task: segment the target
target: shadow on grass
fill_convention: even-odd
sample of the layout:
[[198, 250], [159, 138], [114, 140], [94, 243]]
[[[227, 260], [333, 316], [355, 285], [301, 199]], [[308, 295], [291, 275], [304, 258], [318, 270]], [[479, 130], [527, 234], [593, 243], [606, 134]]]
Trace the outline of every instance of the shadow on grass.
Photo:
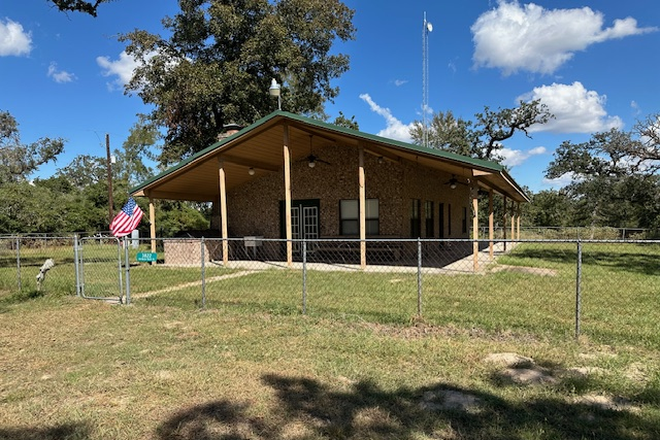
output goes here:
[[0, 297], [0, 313], [5, 312], [7, 307], [7, 306], [26, 302], [45, 296], [45, 291], [29, 290], [25, 291], [12, 293], [8, 295]]
[[429, 438], [522, 440], [527, 438], [576, 440], [587, 438], [605, 438], [613, 440], [652, 439], [660, 436], [660, 421], [651, 421], [631, 412], [598, 409], [590, 405], [570, 403], [560, 398], [540, 398], [521, 402], [505, 400], [492, 394], [442, 384], [414, 389], [384, 390], [372, 382], [366, 381], [335, 389], [309, 378], [268, 375], [262, 379], [274, 392], [275, 400], [270, 411], [253, 409], [249, 404], [220, 400], [185, 409], [171, 417], [158, 427], [157, 435], [160, 440], [262, 439], [300, 438], [309, 439], [407, 439]]
[[90, 438], [91, 430], [87, 423], [69, 423], [51, 427], [39, 428], [12, 428], [0, 427], [0, 440], [81, 440]]

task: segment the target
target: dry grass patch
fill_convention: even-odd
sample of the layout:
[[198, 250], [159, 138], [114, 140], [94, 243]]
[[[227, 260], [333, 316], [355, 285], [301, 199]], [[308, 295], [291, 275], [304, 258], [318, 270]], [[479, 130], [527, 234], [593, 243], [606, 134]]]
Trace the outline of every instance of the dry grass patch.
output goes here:
[[[617, 440], [652, 439], [660, 430], [660, 416], [654, 394], [660, 387], [657, 354], [635, 347], [616, 348], [532, 338], [524, 334], [499, 335], [481, 331], [459, 331], [451, 326], [373, 324], [332, 319], [223, 311], [185, 311], [175, 307], [126, 307], [69, 298], [42, 297], [6, 306], [0, 335], [0, 439], [48, 440], [53, 439], [144, 439], [167, 440], [220, 439], [438, 439], [558, 439], [609, 438]], [[489, 354], [509, 352], [528, 357], [540, 368], [551, 370], [557, 382], [530, 386], [499, 381], [494, 374], [508, 367], [483, 361]], [[585, 401], [591, 396], [617, 396], [630, 402], [631, 407], [608, 409]], [[574, 367], [601, 368], [605, 372], [576, 377], [558, 373]], [[645, 373], [628, 378], [624, 371]]]

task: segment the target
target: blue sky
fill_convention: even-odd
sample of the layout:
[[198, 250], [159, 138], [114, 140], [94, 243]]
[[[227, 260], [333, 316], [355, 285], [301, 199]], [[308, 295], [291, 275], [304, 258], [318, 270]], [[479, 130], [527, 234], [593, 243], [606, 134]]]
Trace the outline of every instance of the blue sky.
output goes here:
[[[351, 56], [351, 69], [334, 83], [341, 88], [340, 96], [325, 109], [333, 119], [340, 111], [356, 118], [362, 131], [408, 141], [408, 128], [413, 121], [422, 119], [422, 38], [424, 12], [434, 28], [429, 35], [429, 108], [434, 111], [450, 111], [469, 120], [486, 106], [494, 109], [514, 106], [519, 99], [541, 99], [557, 117], [552, 122], [531, 132], [532, 140], [520, 134], [505, 142], [504, 156], [514, 178], [534, 191], [565, 185], [570, 176], [561, 181], [548, 182], [543, 175], [556, 147], [563, 141], [583, 142], [593, 133], [614, 128], [631, 129], [637, 119], [660, 111], [657, 51], [660, 46], [660, 7], [655, 0], [544, 1], [528, 2], [477, 0], [459, 2], [410, 0], [406, 2], [390, 0], [373, 1], [344, 0], [355, 12], [356, 40], [336, 45], [336, 49]], [[0, 110], [7, 110], [18, 119], [24, 144], [45, 136], [66, 138], [66, 148], [56, 164], [43, 166], [37, 175], [45, 177], [69, 163], [77, 154], [105, 155], [104, 136], [109, 132], [112, 148], [120, 148], [140, 112], [149, 112], [138, 97], [124, 95], [122, 87], [134, 65], [116, 36], [137, 28], [161, 33], [161, 19], [178, 11], [176, 0], [117, 0], [101, 7], [97, 19], [81, 14], [59, 12], [44, 0], [25, 0], [0, 3]]]

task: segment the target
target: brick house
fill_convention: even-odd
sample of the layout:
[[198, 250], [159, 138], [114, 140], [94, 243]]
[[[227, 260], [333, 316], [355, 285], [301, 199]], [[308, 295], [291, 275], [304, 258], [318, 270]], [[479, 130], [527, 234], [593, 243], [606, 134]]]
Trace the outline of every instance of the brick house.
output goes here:
[[[220, 216], [218, 236], [224, 238], [255, 236], [267, 238], [358, 238], [363, 240], [390, 238], [469, 238], [471, 228], [477, 229], [478, 191], [498, 195], [512, 201], [511, 207], [530, 200], [501, 165], [368, 134], [282, 111], [276, 111], [251, 125], [232, 134], [131, 190], [132, 195], [150, 197], [151, 237], [155, 238], [155, 219], [153, 199], [219, 202]], [[226, 242], [221, 252], [225, 265], [230, 257]], [[292, 245], [287, 243], [286, 262], [292, 262]], [[366, 245], [362, 245], [360, 262], [366, 264]], [[492, 238], [493, 221], [491, 201], [489, 224]], [[512, 209], [512, 235], [514, 230], [516, 210]]]

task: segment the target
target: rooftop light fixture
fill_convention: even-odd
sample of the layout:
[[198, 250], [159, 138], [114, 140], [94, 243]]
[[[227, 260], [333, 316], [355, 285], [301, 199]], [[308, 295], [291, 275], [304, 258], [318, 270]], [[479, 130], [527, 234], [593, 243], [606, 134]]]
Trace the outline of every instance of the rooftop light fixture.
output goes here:
[[269, 89], [269, 93], [271, 97], [277, 97], [278, 103], [278, 110], [281, 110], [281, 88], [279, 84], [277, 83], [276, 79], [272, 78], [271, 85]]

